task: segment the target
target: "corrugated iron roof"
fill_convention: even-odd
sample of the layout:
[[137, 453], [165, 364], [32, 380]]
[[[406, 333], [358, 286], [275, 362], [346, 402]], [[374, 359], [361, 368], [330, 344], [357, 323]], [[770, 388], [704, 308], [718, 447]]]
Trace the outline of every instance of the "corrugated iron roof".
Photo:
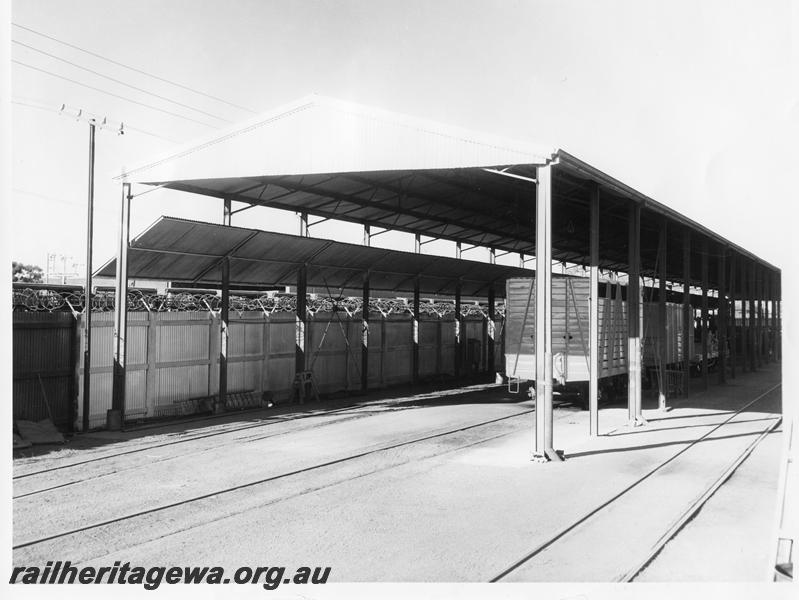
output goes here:
[[[361, 287], [365, 273], [369, 273], [370, 287], [376, 290], [409, 293], [414, 290], [414, 281], [418, 276], [420, 292], [427, 295], [454, 295], [458, 283], [464, 296], [485, 297], [492, 283], [497, 297], [504, 296], [504, 281], [511, 277], [530, 277], [535, 271], [516, 267], [370, 247], [316, 238], [310, 238], [168, 217], [162, 217], [131, 242], [128, 259], [128, 277], [188, 281], [203, 285], [217, 287], [221, 285], [221, 262], [224, 256], [230, 256], [230, 284], [238, 286], [257, 285], [296, 285], [298, 269], [306, 264], [307, 284], [314, 287], [328, 288], [332, 292]], [[111, 260], [98, 270], [96, 276], [114, 276], [117, 261]]]
[[554, 148], [503, 138], [318, 95], [310, 95], [171, 151], [156, 159], [130, 169], [118, 177], [130, 182], [149, 182], [178, 180], [339, 172], [356, 172], [394, 169], [453, 168], [515, 164], [544, 164], [554, 156]]
[[600, 268], [627, 271], [629, 207], [633, 203], [641, 204], [641, 274], [657, 277], [664, 259], [658, 251], [659, 231], [664, 222], [668, 224], [665, 263], [667, 280], [684, 280], [682, 252], [686, 232], [691, 236], [690, 281], [698, 286], [703, 254], [709, 256], [709, 285], [718, 286], [722, 249], [727, 248], [776, 272], [776, 268], [751, 253], [562, 150], [493, 137], [338, 100], [311, 95], [127, 172], [126, 180], [328, 218], [386, 228], [510, 252], [534, 254], [536, 178], [539, 166], [553, 162], [552, 256], [556, 260], [587, 264], [589, 255], [589, 205], [594, 185], [600, 191]]

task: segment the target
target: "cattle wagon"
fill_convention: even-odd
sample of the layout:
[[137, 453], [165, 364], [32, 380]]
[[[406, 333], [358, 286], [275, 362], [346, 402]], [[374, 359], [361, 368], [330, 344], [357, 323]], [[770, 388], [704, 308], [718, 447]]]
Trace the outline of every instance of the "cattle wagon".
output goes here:
[[[553, 383], [555, 391], [577, 394], [578, 403], [586, 407], [588, 402], [588, 383], [590, 375], [590, 279], [570, 276], [552, 276], [552, 329]], [[609, 400], [626, 387], [628, 370], [628, 342], [627, 303], [624, 299], [624, 288], [619, 284], [599, 284], [598, 329], [598, 373], [600, 401]], [[536, 374], [535, 349], [535, 278], [511, 278], [506, 283], [505, 348], [505, 373], [510, 384], [518, 386], [521, 381], [534, 381]], [[642, 303], [642, 359], [645, 375], [674, 370], [681, 360], [683, 337], [682, 305], [666, 302], [666, 337], [662, 337], [658, 303]], [[659, 351], [662, 344], [666, 346], [666, 359], [664, 364]]]

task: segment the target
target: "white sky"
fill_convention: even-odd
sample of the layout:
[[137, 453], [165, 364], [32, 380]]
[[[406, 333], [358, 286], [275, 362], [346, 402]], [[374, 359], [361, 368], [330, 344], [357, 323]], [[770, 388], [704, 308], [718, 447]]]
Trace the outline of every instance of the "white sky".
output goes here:
[[[792, 3], [711, 1], [491, 2], [282, 1], [18, 0], [12, 3], [12, 22], [146, 72], [260, 112], [313, 92], [522, 140], [539, 141], [563, 148], [774, 263], [784, 266], [786, 256], [777, 236], [790, 193], [792, 140], [798, 118], [795, 51], [791, 45]], [[53, 112], [13, 103], [12, 258], [44, 265], [48, 250], [84, 261], [88, 131], [86, 124]], [[103, 132], [97, 135], [95, 267], [113, 255], [119, 188], [109, 177], [174, 145], [206, 134], [213, 128], [157, 111], [14, 63], [11, 67], [12, 101], [57, 108], [63, 103], [129, 125], [125, 137]], [[12, 25], [12, 59], [138, 102], [222, 127], [226, 122], [152, 96], [156, 94], [231, 121], [243, 120], [252, 114], [118, 66]], [[220, 203], [168, 192], [151, 194], [134, 205], [132, 231], [134, 235], [162, 213], [218, 221]], [[139, 92], [38, 52], [21, 43], [152, 93]], [[274, 229], [296, 232], [296, 217], [286, 213], [269, 221]]]

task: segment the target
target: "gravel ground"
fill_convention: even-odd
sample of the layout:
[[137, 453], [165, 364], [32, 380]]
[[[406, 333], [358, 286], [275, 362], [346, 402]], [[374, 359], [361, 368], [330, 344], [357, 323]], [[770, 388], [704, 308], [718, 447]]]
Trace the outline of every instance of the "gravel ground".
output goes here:
[[[615, 496], [728, 417], [745, 402], [779, 382], [779, 369], [774, 366], [676, 403], [671, 412], [645, 411], [649, 426], [627, 429], [625, 407], [604, 407], [599, 418], [603, 437], [587, 437], [587, 414], [565, 404], [555, 410], [555, 446], [566, 451], [565, 463], [531, 463], [533, 420], [530, 401], [495, 387], [460, 395], [430, 393], [414, 397], [362, 399], [359, 406], [343, 407], [336, 414], [312, 410], [292, 421], [292, 411], [251, 413], [119, 434], [86, 436], [68, 449], [15, 459], [14, 481], [14, 565], [35, 564], [60, 558], [99, 567], [118, 561], [149, 565], [330, 565], [334, 581], [487, 581], [536, 547]], [[704, 442], [699, 443], [624, 497], [590, 527], [562, 537], [562, 541], [512, 573], [508, 579], [522, 581], [607, 581], [654, 541], [666, 526], [779, 411], [779, 390]], [[25, 542], [89, 526], [86, 530], [31, 546]], [[98, 458], [103, 459], [62, 470], [57, 467]], [[761, 498], [754, 511], [759, 519], [767, 501]], [[705, 545], [718, 546], [718, 539], [704, 539]], [[762, 486], [748, 488], [759, 498]], [[679, 581], [680, 571], [664, 577]]]
[[779, 471], [779, 462], [774, 459], [782, 452], [782, 430], [777, 430], [766, 438], [675, 538], [670, 541], [636, 581], [651, 582], [683, 581], [694, 582], [732, 581], [737, 582], [760, 582], [769, 574], [775, 549], [774, 533]]

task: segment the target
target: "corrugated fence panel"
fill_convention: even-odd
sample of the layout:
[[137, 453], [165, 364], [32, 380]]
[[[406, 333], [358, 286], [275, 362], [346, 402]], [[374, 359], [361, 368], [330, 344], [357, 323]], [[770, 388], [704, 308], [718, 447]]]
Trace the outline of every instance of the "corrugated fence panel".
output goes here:
[[441, 326], [439, 319], [426, 319], [424, 317], [420, 319], [419, 332], [419, 373], [421, 377], [433, 375], [438, 372], [438, 364], [440, 360], [438, 342], [439, 331]]
[[156, 362], [163, 363], [201, 361], [207, 361], [209, 357], [209, 342], [212, 331], [216, 336], [217, 330], [213, 322], [207, 318], [199, 320], [175, 319], [164, 320], [157, 319], [158, 326]]
[[170, 367], [159, 368], [157, 378], [158, 382], [157, 391], [156, 406], [170, 406], [177, 401], [208, 396], [208, 365], [191, 365], [190, 366]]
[[372, 316], [369, 325], [369, 369], [368, 382], [370, 386], [379, 386], [383, 384], [384, 357], [382, 348], [383, 332], [385, 325], [382, 318]]
[[61, 430], [69, 430], [73, 421], [74, 399], [76, 388], [74, 364], [77, 351], [77, 331], [76, 320], [71, 313], [35, 313], [13, 312], [13, 347], [12, 370], [13, 376], [12, 399], [14, 419], [37, 421], [52, 417], [54, 424]]
[[385, 341], [385, 354], [383, 358], [384, 371], [383, 375], [384, 383], [388, 385], [410, 381], [411, 365], [412, 324], [410, 315], [404, 314], [402, 315], [390, 315], [386, 318]]
[[[204, 312], [142, 313], [129, 313], [127, 348], [125, 415], [129, 419], [144, 419], [175, 413], [175, 404], [190, 399], [203, 398], [217, 393], [220, 320]], [[16, 313], [14, 317], [14, 417], [38, 420], [48, 417], [38, 377], [41, 378], [58, 427], [82, 426], [82, 323], [67, 313]], [[228, 391], [269, 391], [277, 402], [291, 398], [295, 356], [295, 315], [290, 313], [243, 312], [230, 316]], [[306, 350], [307, 367], [313, 366], [315, 381], [322, 394], [361, 388], [361, 319], [323, 313], [308, 322]], [[412, 375], [412, 322], [409, 314], [394, 314], [384, 318], [372, 314], [369, 333], [369, 387], [409, 382]], [[112, 404], [113, 312], [93, 314], [90, 428], [103, 427]], [[454, 322], [452, 318], [421, 317], [420, 330], [420, 376], [454, 373]], [[469, 339], [476, 340], [480, 370], [485, 366], [484, 324], [481, 318], [465, 319], [463, 337], [465, 358]]]
[[[346, 328], [349, 345], [349, 359], [347, 362], [347, 374], [350, 390], [356, 390], [361, 388], [361, 365], [362, 343], [362, 321], [356, 317], [347, 321], [348, 325]], [[376, 360], [373, 350], [372, 341], [370, 338], [369, 343], [369, 362]], [[373, 370], [370, 364], [370, 371]]]
[[264, 325], [266, 317], [262, 311], [244, 311], [230, 316], [229, 324], [230, 328], [228, 347], [229, 364], [228, 369], [228, 392], [257, 391], [262, 391], [264, 360]]
[[295, 345], [295, 321], [296, 317], [294, 313], [285, 313], [270, 315], [267, 335], [267, 373], [265, 385], [268, 390], [272, 392], [276, 401], [288, 399], [291, 394], [294, 375]]
[[483, 336], [483, 319], [469, 318], [464, 321], [463, 351], [464, 355], [462, 363], [464, 371], [470, 371], [478, 372], [482, 370], [484, 365], [483, 356], [484, 343]]

